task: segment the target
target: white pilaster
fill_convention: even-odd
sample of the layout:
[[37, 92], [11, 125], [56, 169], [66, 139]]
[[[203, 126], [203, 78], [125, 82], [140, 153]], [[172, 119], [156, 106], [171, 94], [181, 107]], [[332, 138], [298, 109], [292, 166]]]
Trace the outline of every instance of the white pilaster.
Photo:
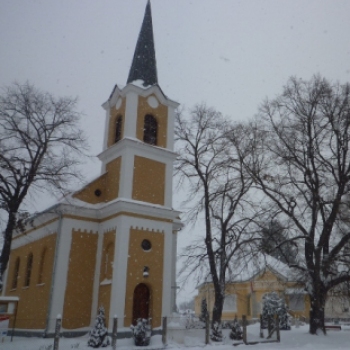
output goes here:
[[124, 198], [131, 199], [132, 197], [133, 173], [134, 175], [134, 154], [135, 153], [130, 150], [124, 150], [122, 157], [121, 164], [120, 177], [119, 192], [119, 196], [120, 198]]
[[[103, 150], [107, 149], [108, 141], [109, 128], [110, 114], [110, 109], [109, 107], [106, 111], [105, 120], [104, 137], [103, 141], [102, 150]], [[101, 173], [104, 173], [105, 171], [105, 162], [102, 162], [101, 165]]]
[[114, 258], [113, 274], [111, 295], [110, 308], [110, 318], [117, 314], [118, 320], [118, 327], [123, 327], [130, 326], [130, 324], [124, 324], [126, 290], [128, 257], [129, 251], [129, 235], [130, 227], [127, 218], [123, 216], [121, 216], [115, 219], [117, 225]]
[[131, 91], [127, 93], [126, 98], [125, 118], [124, 137], [127, 137], [136, 138], [137, 113], [138, 105], [138, 96], [135, 92]]
[[172, 309], [172, 258], [171, 260], [172, 254], [172, 236], [171, 225], [170, 225], [165, 232], [164, 243], [164, 250], [163, 273], [163, 285], [162, 316], [170, 316]]
[[93, 323], [95, 319], [99, 305], [98, 304], [99, 290], [100, 280], [101, 262], [103, 243], [103, 237], [104, 239], [103, 233], [100, 226], [98, 237], [96, 256], [96, 261], [94, 277], [93, 292], [92, 306], [91, 313], [91, 325], [89, 326], [93, 326]]
[[168, 113], [167, 140], [167, 148], [172, 151], [173, 151], [174, 147], [174, 125], [175, 115], [175, 111], [174, 107], [168, 106]]
[[49, 306], [50, 310], [48, 326], [48, 332], [54, 332], [56, 319], [58, 314], [62, 315], [63, 311], [65, 292], [67, 284], [67, 280], [69, 265], [69, 257], [71, 248], [72, 236], [72, 227], [71, 220], [62, 218], [58, 221], [56, 249], [58, 255], [54, 257], [55, 263], [52, 279], [53, 291], [51, 300], [49, 300]]
[[109, 130], [110, 114], [110, 108], [109, 108], [104, 112], [106, 112], [105, 119], [105, 121], [104, 136], [102, 148], [103, 150], [107, 149], [108, 139]]

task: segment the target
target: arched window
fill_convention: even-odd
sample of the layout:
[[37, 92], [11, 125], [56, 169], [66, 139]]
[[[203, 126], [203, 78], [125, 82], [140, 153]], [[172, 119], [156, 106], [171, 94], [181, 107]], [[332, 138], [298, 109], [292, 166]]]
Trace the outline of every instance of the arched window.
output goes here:
[[157, 145], [157, 138], [158, 124], [156, 119], [154, 116], [147, 114], [144, 119], [144, 134], [143, 141], [146, 143], [153, 145]]
[[20, 265], [20, 259], [18, 256], [15, 262], [13, 276], [12, 285], [12, 289], [16, 289], [18, 284], [19, 271]]
[[38, 284], [42, 284], [44, 281], [44, 270], [45, 262], [46, 252], [47, 250], [48, 249], [44, 248], [41, 255], [39, 268], [38, 283]]
[[117, 142], [121, 140], [122, 134], [122, 116], [118, 116], [116, 121], [115, 138], [115, 142]]
[[27, 287], [30, 285], [30, 281], [32, 269], [33, 263], [33, 255], [31, 252], [28, 256], [27, 261], [26, 272], [25, 277], [25, 281], [24, 286]]

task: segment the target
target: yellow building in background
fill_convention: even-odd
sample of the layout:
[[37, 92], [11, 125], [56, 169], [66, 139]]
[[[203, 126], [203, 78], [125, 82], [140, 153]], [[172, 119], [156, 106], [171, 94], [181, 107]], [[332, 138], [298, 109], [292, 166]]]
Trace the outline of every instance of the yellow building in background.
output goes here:
[[[222, 320], [232, 320], [236, 316], [241, 319], [244, 314], [250, 320], [259, 318], [262, 311], [263, 296], [272, 292], [277, 292], [279, 296], [285, 300], [291, 315], [295, 317], [305, 318], [309, 318], [310, 304], [309, 297], [304, 289], [304, 285], [296, 281], [297, 280], [288, 266], [273, 257], [260, 255], [258, 258], [245, 262], [238, 263], [235, 269], [236, 273], [226, 285], [225, 294], [225, 299], [222, 316]], [[195, 313], [198, 317], [201, 313], [202, 300], [205, 299], [207, 303], [207, 308], [210, 314], [213, 309], [215, 297], [213, 283], [209, 281], [202, 284], [198, 287], [198, 293], [195, 299]]]

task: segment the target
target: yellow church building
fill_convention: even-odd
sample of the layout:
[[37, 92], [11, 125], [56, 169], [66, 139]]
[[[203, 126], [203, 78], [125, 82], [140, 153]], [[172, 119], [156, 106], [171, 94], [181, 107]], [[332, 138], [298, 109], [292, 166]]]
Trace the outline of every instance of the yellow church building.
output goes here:
[[116, 314], [119, 328], [129, 327], [137, 318], [152, 318], [152, 327], [161, 327], [161, 317], [171, 315], [175, 302], [175, 272], [177, 232], [181, 227], [179, 212], [172, 208], [172, 187], [174, 154], [174, 112], [178, 104], [166, 96], [158, 84], [150, 2], [148, 1], [127, 82], [125, 87], [115, 86], [107, 101], [102, 105], [105, 111], [105, 127], [103, 149], [98, 156], [102, 164], [100, 176], [81, 189], [66, 197], [55, 205], [32, 217], [24, 232], [14, 234], [9, 264], [4, 280], [3, 296], [19, 298], [15, 327], [18, 334], [50, 335], [54, 333], [55, 319], [58, 314], [62, 315], [63, 334], [84, 332], [91, 327], [99, 307], [104, 306], [109, 332], [113, 326], [111, 320]]

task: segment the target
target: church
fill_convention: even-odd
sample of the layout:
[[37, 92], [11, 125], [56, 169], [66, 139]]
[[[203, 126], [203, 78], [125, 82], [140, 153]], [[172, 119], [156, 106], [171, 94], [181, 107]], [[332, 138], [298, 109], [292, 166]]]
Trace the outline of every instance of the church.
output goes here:
[[137, 318], [152, 318], [152, 328], [161, 327], [161, 318], [171, 314], [175, 303], [176, 256], [177, 232], [182, 226], [179, 217], [180, 213], [172, 208], [173, 163], [176, 158], [174, 151], [174, 114], [178, 104], [166, 96], [158, 84], [150, 1], [148, 1], [125, 88], [115, 85], [107, 101], [102, 105], [105, 111], [105, 125], [103, 151], [97, 156], [101, 162], [101, 174], [82, 188], [70, 194], [53, 206], [32, 217], [24, 232], [14, 233], [9, 264], [4, 280], [3, 296], [19, 298], [16, 316], [11, 319], [16, 334], [28, 334], [48, 336], [53, 334], [57, 315], [62, 315], [62, 334], [77, 334], [90, 329], [100, 306], [104, 306], [109, 333], [112, 328], [112, 317], [118, 317], [118, 328], [129, 328]]

